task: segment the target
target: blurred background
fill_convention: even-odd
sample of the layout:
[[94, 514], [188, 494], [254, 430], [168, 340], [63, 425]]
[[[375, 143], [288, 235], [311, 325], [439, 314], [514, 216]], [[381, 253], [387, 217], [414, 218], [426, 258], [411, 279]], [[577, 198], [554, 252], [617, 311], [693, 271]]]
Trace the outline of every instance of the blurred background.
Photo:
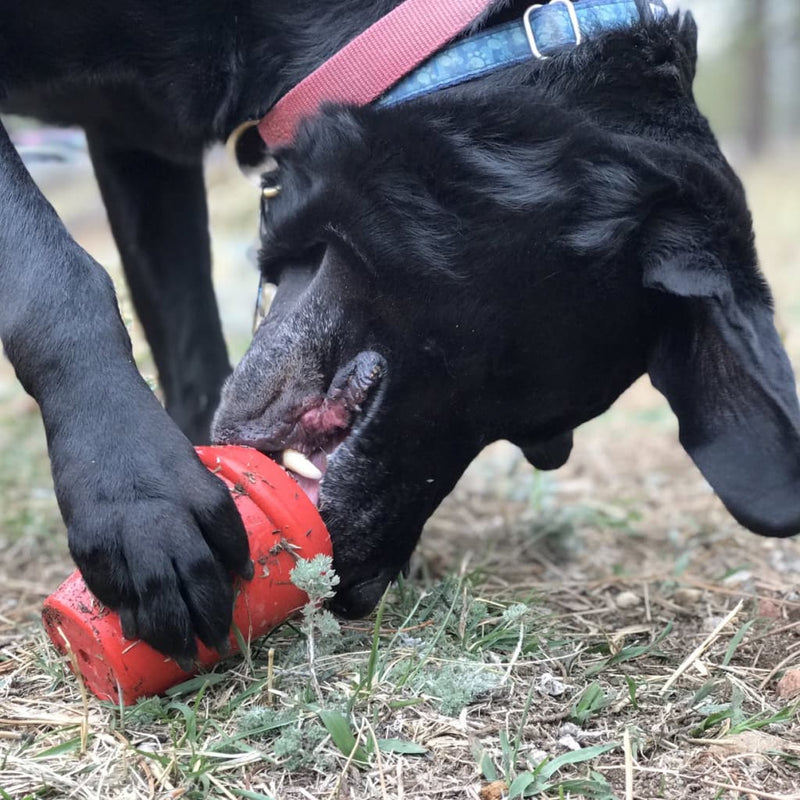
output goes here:
[[697, 19], [700, 30], [700, 68], [697, 84], [698, 99], [720, 135], [727, 142], [733, 153], [742, 157], [758, 157], [776, 145], [789, 146], [800, 134], [800, 94], [797, 89], [800, 76], [800, 4], [789, 0], [747, 0], [741, 3], [732, 3], [725, 0], [687, 0], [679, 4], [669, 0], [671, 7], [689, 8]]
[[[437, 562], [450, 569], [466, 546], [482, 547], [488, 531], [503, 529], [505, 537], [525, 509], [540, 512], [548, 505], [563, 508], [602, 506], [604, 525], [593, 525], [600, 545], [617, 538], [618, 527], [606, 538], [608, 520], [637, 518], [636, 527], [651, 537], [636, 566], [644, 570], [649, 559], [671, 558], [686, 550], [686, 538], [704, 530], [738, 538], [741, 533], [723, 512], [677, 443], [675, 421], [665, 403], [643, 377], [607, 414], [578, 431], [574, 455], [567, 467], [552, 475], [536, 475], [512, 447], [494, 445], [470, 470], [450, 501], [429, 527], [422, 553], [435, 572]], [[700, 108], [708, 115], [726, 153], [744, 181], [754, 216], [760, 259], [775, 293], [778, 324], [796, 369], [800, 366], [800, 37], [800, 4], [794, 0], [684, 0], [680, 4], [670, 1], [671, 6], [693, 11], [700, 27], [699, 64], [696, 93]], [[20, 388], [7, 361], [0, 359], [0, 568], [16, 595], [0, 601], [0, 613], [19, 619], [33, 609], [70, 567], [50, 479], [44, 439], [36, 405]], [[147, 378], [155, 378], [148, 351], [133, 314], [80, 131], [43, 129], [31, 120], [7, 119], [13, 138], [30, 165], [30, 170], [77, 240], [110, 271], [118, 287], [121, 309], [132, 334], [138, 364]], [[242, 180], [221, 147], [209, 152], [207, 174], [217, 292], [233, 362], [239, 359], [248, 344], [257, 283], [254, 254], [259, 192]], [[585, 570], [601, 569], [601, 562], [631, 566], [632, 550], [604, 548], [608, 556], [572, 566]], [[752, 549], [778, 547], [742, 533], [743, 558], [762, 562]], [[781, 549], [781, 571], [800, 572], [800, 552]], [[665, 551], [655, 541], [662, 532]], [[44, 564], [42, 552], [52, 555]]]

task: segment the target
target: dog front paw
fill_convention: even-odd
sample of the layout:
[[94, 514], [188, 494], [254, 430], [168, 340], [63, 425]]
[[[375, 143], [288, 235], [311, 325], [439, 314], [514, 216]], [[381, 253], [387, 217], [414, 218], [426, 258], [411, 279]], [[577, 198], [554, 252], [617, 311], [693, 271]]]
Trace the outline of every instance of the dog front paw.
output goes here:
[[226, 487], [199, 462], [191, 446], [165, 416], [162, 433], [152, 441], [118, 442], [93, 458], [65, 459], [62, 453], [54, 458], [54, 476], [61, 509], [67, 526], [70, 551], [89, 588], [104, 605], [119, 612], [126, 637], [140, 639], [184, 664], [197, 654], [196, 638], [223, 653], [227, 648], [234, 596], [232, 582], [233, 574], [248, 579], [253, 575], [246, 532]]

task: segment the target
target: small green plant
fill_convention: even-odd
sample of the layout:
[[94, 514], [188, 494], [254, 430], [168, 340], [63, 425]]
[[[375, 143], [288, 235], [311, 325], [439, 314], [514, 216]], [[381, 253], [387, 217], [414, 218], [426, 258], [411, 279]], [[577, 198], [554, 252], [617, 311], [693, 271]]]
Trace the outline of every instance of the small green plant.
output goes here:
[[[588, 747], [575, 751], [570, 751], [554, 758], [545, 758], [533, 769], [516, 774], [513, 763], [512, 747], [506, 731], [501, 731], [500, 742], [503, 755], [502, 775], [508, 786], [508, 800], [516, 798], [530, 797], [558, 791], [559, 797], [579, 796], [601, 800], [612, 800], [615, 796], [612, 788], [604, 776], [592, 769], [587, 778], [569, 779], [558, 781], [551, 780], [563, 767], [592, 760], [618, 747], [618, 742]], [[485, 779], [491, 781], [499, 780], [501, 775], [486, 751], [478, 747], [473, 747], [473, 754]]]
[[333, 568], [331, 556], [319, 554], [310, 559], [300, 559], [290, 573], [292, 583], [307, 594], [309, 599], [302, 610], [303, 622], [301, 628], [306, 640], [307, 654], [312, 683], [317, 697], [321, 702], [322, 694], [315, 668], [315, 629], [324, 637], [340, 636], [339, 624], [330, 612], [322, 608], [322, 602], [335, 596], [335, 588], [340, 581]]
[[588, 685], [576, 702], [573, 708], [571, 717], [577, 724], [582, 725], [593, 715], [605, 708], [615, 698], [608, 698], [598, 683], [594, 682]]
[[283, 709], [275, 709], [259, 705], [255, 705], [246, 710], [239, 719], [238, 724], [240, 735], [250, 738], [268, 738], [284, 728], [292, 725], [297, 722], [299, 716], [297, 712]]
[[281, 760], [282, 769], [293, 771], [305, 768], [324, 768], [330, 765], [323, 754], [317, 749], [327, 735], [326, 729], [314, 718], [304, 719], [300, 717], [295, 724], [283, 729], [280, 734], [275, 740], [272, 750], [275, 757]]
[[613, 742], [605, 745], [599, 745], [565, 753], [552, 759], [545, 759], [534, 770], [523, 772], [514, 779], [509, 788], [509, 800], [519, 797], [535, 796], [558, 788], [562, 791], [597, 798], [613, 798], [613, 791], [602, 775], [593, 772], [591, 778], [577, 781], [569, 781], [558, 784], [549, 781], [562, 767], [591, 760], [617, 747], [618, 743]]
[[322, 603], [335, 595], [335, 588], [341, 580], [333, 569], [331, 556], [319, 554], [310, 559], [298, 559], [297, 563], [290, 573], [292, 583], [307, 594], [309, 599], [302, 611], [304, 623], [303, 627], [306, 633], [313, 632], [315, 627], [323, 636], [339, 634], [340, 630], [338, 623], [331, 613], [321, 607]]
[[412, 688], [419, 693], [424, 693], [436, 698], [435, 704], [444, 715], [457, 716], [463, 708], [501, 684], [502, 676], [487, 669], [482, 663], [473, 661], [459, 661], [442, 665], [428, 664], [417, 674], [412, 682]]
[[640, 645], [627, 645], [614, 654], [586, 670], [586, 676], [596, 675], [609, 667], [646, 656], [652, 657], [660, 655], [660, 651], [656, 648], [670, 635], [673, 626], [670, 621], [665, 627], [651, 642]]

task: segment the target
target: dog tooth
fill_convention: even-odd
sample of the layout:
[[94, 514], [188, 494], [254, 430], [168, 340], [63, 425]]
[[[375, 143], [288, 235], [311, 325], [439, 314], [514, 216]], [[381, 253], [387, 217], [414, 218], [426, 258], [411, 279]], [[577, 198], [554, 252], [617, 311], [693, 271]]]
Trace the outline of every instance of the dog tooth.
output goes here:
[[283, 451], [282, 458], [282, 463], [285, 468], [305, 478], [312, 480], [319, 481], [323, 476], [322, 472], [302, 453], [293, 449], [289, 448]]

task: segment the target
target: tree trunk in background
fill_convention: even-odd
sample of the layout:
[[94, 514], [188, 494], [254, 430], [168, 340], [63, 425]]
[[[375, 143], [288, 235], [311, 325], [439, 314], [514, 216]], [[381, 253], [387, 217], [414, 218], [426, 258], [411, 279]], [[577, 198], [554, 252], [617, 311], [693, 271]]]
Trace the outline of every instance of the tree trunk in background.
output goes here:
[[796, 4], [793, 16], [791, 20], [791, 30], [789, 46], [793, 54], [792, 70], [787, 79], [792, 87], [795, 87], [792, 93], [792, 103], [790, 125], [791, 133], [795, 135], [800, 134], [800, 96], [796, 90], [796, 87], [800, 86], [800, 4]]
[[749, 0], [745, 5], [744, 31], [741, 39], [744, 45], [742, 54], [745, 72], [744, 111], [744, 127], [745, 145], [750, 155], [756, 156], [764, 151], [767, 142], [769, 125], [769, 93], [767, 32], [768, 0]]

